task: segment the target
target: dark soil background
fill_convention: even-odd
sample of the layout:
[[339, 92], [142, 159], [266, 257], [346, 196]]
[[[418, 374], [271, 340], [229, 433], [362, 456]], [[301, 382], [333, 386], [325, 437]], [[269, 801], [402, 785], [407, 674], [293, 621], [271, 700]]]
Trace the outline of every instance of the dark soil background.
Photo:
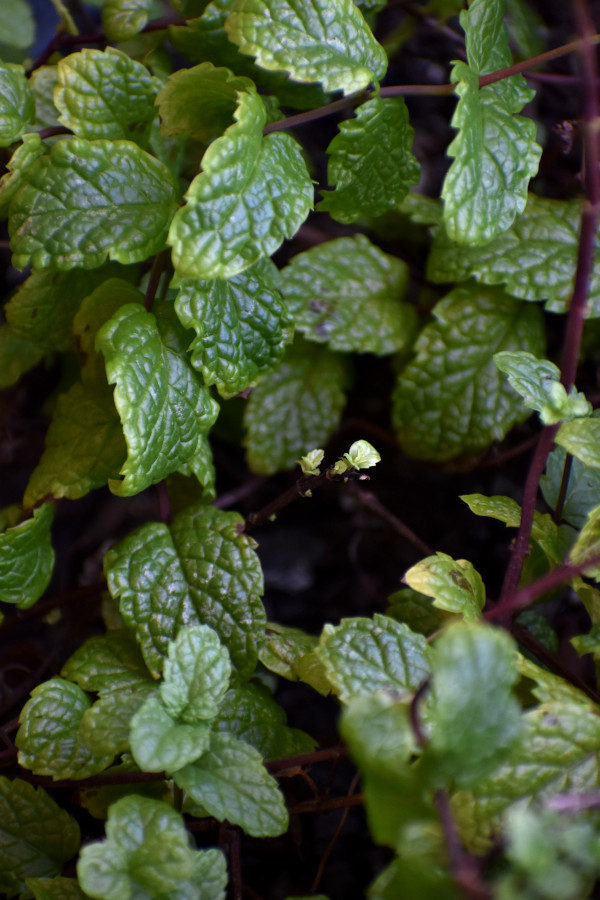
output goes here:
[[[385, 610], [388, 595], [400, 587], [403, 572], [423, 555], [399, 534], [392, 517], [399, 519], [433, 549], [469, 559], [482, 574], [491, 598], [498, 592], [508, 557], [511, 534], [501, 524], [474, 517], [459, 499], [461, 493], [507, 494], [519, 500], [537, 424], [533, 418], [484, 455], [441, 468], [405, 459], [397, 449], [389, 422], [389, 398], [394, 378], [392, 362], [365, 356], [356, 358], [356, 376], [342, 424], [326, 451], [332, 460], [358, 438], [367, 438], [381, 451], [382, 461], [367, 484], [329, 485], [310, 499], [300, 499], [280, 513], [276, 523], [255, 532], [266, 580], [265, 602], [269, 618], [318, 634], [324, 623]], [[44, 599], [28, 613], [8, 610], [0, 635], [0, 741], [0, 773], [18, 774], [12, 745], [18, 713], [32, 686], [53, 675], [84, 638], [103, 630], [100, 609], [101, 560], [109, 545], [141, 523], [159, 516], [157, 491], [152, 489], [132, 499], [117, 499], [106, 490], [96, 491], [79, 501], [58, 503], [53, 534], [57, 560], [53, 581]], [[343, 813], [339, 810], [293, 816], [289, 834], [271, 841], [242, 838], [243, 878], [248, 897], [277, 900], [309, 891]], [[31, 372], [17, 387], [0, 395], [0, 506], [20, 501], [28, 478], [41, 455], [48, 418], [44, 410], [65, 376], [58, 364]], [[552, 197], [570, 197], [580, 192], [579, 169], [580, 152], [576, 120], [580, 112], [580, 93], [572, 87], [531, 81], [539, 89], [529, 111], [540, 124], [545, 150], [534, 190]], [[401, 27], [411, 27], [412, 35], [392, 59], [386, 84], [447, 81], [450, 62], [461, 50], [449, 31], [436, 28], [422, 13], [422, 4], [393, 2], [377, 18], [376, 35], [382, 40]], [[390, 855], [371, 843], [361, 808], [351, 808], [328, 857], [318, 889], [334, 900], [360, 898]], [[262, 507], [293, 483], [293, 473], [262, 480], [249, 473], [235, 437], [241, 400], [231, 402], [227, 424], [218, 423], [213, 444], [218, 474], [218, 493], [229, 495], [232, 507], [245, 515]], [[423, 167], [421, 191], [437, 196], [447, 164], [445, 150], [451, 138], [449, 123], [455, 102], [449, 98], [409, 98], [408, 106], [415, 133], [415, 151]], [[324, 748], [337, 744], [338, 704], [302, 686], [281, 681], [276, 695], [287, 711], [290, 724], [307, 729]], [[422, 291], [426, 233], [388, 222], [371, 235], [385, 250], [407, 259], [413, 275], [412, 294], [426, 317], [428, 308], [444, 292], [436, 287]], [[313, 765], [307, 775], [287, 778], [281, 783], [292, 804], [347, 793], [355, 772], [351, 764], [346, 760]], [[590, 677], [568, 644], [568, 637], [586, 629], [585, 616], [565, 592], [545, 608], [560, 640], [559, 658], [585, 677]], [[532, 2], [547, 24], [546, 46], [563, 44], [573, 36], [572, 5], [559, 2]], [[276, 259], [280, 262], [310, 245], [351, 231], [316, 213]], [[303, 127], [296, 132], [312, 156], [320, 183], [325, 183], [325, 149], [337, 130], [335, 117]], [[100, 837], [103, 825], [78, 807], [72, 789], [56, 791], [57, 800], [79, 817], [84, 840]], [[577, 387], [597, 394], [597, 340], [589, 330], [589, 352]], [[55, 16], [50, 0], [33, 0], [39, 20], [37, 53], [52, 36]], [[26, 274], [12, 270], [5, 233], [0, 244], [0, 261], [6, 296]], [[549, 352], [556, 355], [561, 345], [562, 318], [548, 315]], [[564, 56], [543, 71], [576, 75], [576, 58]], [[200, 843], [226, 842], [229, 835], [217, 828], [198, 835]], [[375, 511], [359, 497], [365, 491], [373, 493], [385, 510]], [[600, 24], [599, 3], [590, 4]]]

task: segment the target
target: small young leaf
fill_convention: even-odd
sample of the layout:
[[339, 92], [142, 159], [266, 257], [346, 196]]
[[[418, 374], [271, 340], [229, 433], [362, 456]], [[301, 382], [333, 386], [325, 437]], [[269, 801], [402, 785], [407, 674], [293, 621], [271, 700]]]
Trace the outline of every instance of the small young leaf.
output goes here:
[[89, 844], [82, 849], [77, 866], [78, 879], [86, 894], [99, 900], [116, 900], [120, 898], [171, 896], [185, 898], [199, 897], [203, 900], [225, 900], [226, 865], [223, 855], [217, 850], [204, 851], [192, 849], [182, 816], [167, 803], [139, 796], [127, 796], [110, 806], [105, 841]]
[[86, 778], [105, 769], [113, 760], [113, 754], [97, 753], [82, 740], [79, 731], [81, 720], [90, 703], [84, 691], [78, 686], [61, 678], [54, 678], [37, 686], [32, 692], [20, 715], [20, 727], [15, 741], [19, 751], [19, 764], [39, 775], [50, 775], [54, 779], [79, 779]]
[[117, 689], [102, 693], [99, 699], [83, 714], [79, 729], [79, 737], [95, 754], [108, 754], [111, 758], [130, 750], [130, 728], [132, 719], [155, 689], [153, 683], [149, 680], [133, 689]]
[[[503, 496], [486, 496], [479, 494], [463, 495], [460, 498], [475, 515], [491, 517], [500, 521], [510, 528], [518, 528], [521, 520], [521, 509], [518, 503], [511, 498]], [[532, 530], [532, 537], [539, 545], [551, 563], [556, 564], [560, 563], [563, 557], [559, 545], [559, 529], [549, 514], [543, 514], [535, 510]]]
[[504, 0], [473, 0], [468, 11], [461, 12], [460, 21], [465, 32], [468, 64], [456, 62], [451, 79], [458, 84], [456, 90], [459, 100], [452, 122], [458, 132], [447, 152], [454, 160], [446, 176], [442, 191], [445, 225], [450, 238], [464, 244], [484, 244], [509, 227], [525, 206], [529, 181], [537, 172], [541, 149], [535, 141], [536, 130], [534, 121], [516, 115], [535, 94], [527, 86], [523, 76], [518, 75], [479, 89], [479, 76], [511, 64], [512, 59], [503, 22]]
[[358, 618], [343, 619], [338, 626], [325, 625], [320, 640], [318, 654], [325, 667], [328, 679], [341, 700], [347, 702], [354, 697], [386, 692], [393, 695], [413, 693], [429, 675], [429, 650], [424, 636], [415, 633], [407, 626], [376, 612], [372, 619]]
[[79, 850], [80, 835], [77, 823], [68, 813], [59, 807], [43, 788], [33, 786], [22, 780], [0, 777], [0, 889], [8, 898], [26, 891], [25, 879], [57, 875], [65, 862]]
[[141, 261], [163, 249], [169, 224], [177, 206], [178, 185], [165, 165], [129, 141], [88, 141], [78, 138], [67, 138], [55, 144], [48, 154], [36, 160], [23, 175], [24, 182], [11, 203], [9, 226], [14, 265], [20, 269], [31, 263], [35, 268], [51, 267], [66, 270], [80, 265], [87, 269], [101, 266], [108, 257], [124, 264]]
[[377, 97], [357, 107], [354, 117], [341, 123], [338, 134], [326, 149], [329, 156], [327, 175], [328, 183], [335, 186], [335, 190], [322, 192], [322, 199], [316, 209], [328, 213], [337, 221], [347, 224], [363, 216], [379, 216], [403, 200], [409, 189], [419, 178], [419, 165], [412, 152], [413, 131], [409, 124], [408, 113], [403, 97], [382, 99]]
[[243, 828], [246, 833], [255, 837], [275, 836], [285, 832], [288, 825], [288, 816], [283, 797], [275, 780], [264, 768], [260, 754], [248, 744], [229, 734], [214, 733], [211, 738], [210, 749], [197, 761], [174, 774], [174, 780], [179, 787], [188, 792], [190, 799], [220, 821], [226, 820]]
[[[592, 509], [600, 504], [600, 471], [596, 468], [587, 466], [577, 458], [573, 457], [571, 463], [569, 478], [563, 505], [561, 518], [576, 528], [581, 529], [586, 522], [588, 514]], [[557, 447], [548, 457], [545, 474], [540, 481], [540, 486], [545, 500], [550, 508], [555, 508], [558, 500], [560, 488], [562, 481], [566, 457], [566, 451], [561, 447]]]
[[[600, 506], [591, 510], [589, 514], [586, 522], [579, 534], [569, 553], [569, 562], [577, 565], [582, 563], [589, 557], [598, 557], [600, 554]], [[597, 560], [587, 568], [584, 574], [597, 580], [600, 575], [600, 564]]]
[[154, 673], [160, 673], [170, 642], [183, 625], [206, 624], [213, 628], [229, 652], [234, 665], [242, 677], [249, 677], [255, 668], [258, 646], [262, 643], [265, 625], [265, 614], [260, 598], [263, 591], [263, 577], [252, 539], [236, 531], [243, 520], [235, 513], [220, 511], [212, 506], [189, 506], [175, 517], [170, 527], [156, 523], [142, 526], [110, 550], [105, 557], [105, 570], [109, 588], [113, 596], [120, 599], [120, 611], [127, 623], [134, 627], [147, 664]]
[[127, 446], [127, 459], [121, 470], [122, 480], [110, 482], [113, 492], [122, 496], [135, 494], [175, 471], [191, 474], [195, 469], [196, 458], [205, 454], [204, 434], [216, 420], [218, 407], [190, 369], [185, 355], [172, 345], [159, 320], [139, 304], [128, 304], [119, 308], [97, 334], [96, 346], [104, 355], [108, 380], [115, 385], [114, 402], [120, 417]]
[[378, 451], [367, 441], [363, 439], [353, 442], [348, 451], [342, 456], [353, 469], [360, 470], [370, 468], [376, 465], [381, 461], [381, 457]]
[[145, 66], [134, 60], [118, 49], [109, 47], [105, 50], [87, 49], [68, 55], [59, 62], [57, 70], [57, 86], [54, 92], [54, 102], [59, 112], [59, 122], [83, 139], [129, 139], [144, 143], [152, 120], [155, 116], [154, 99], [161, 85], [159, 79], [151, 76]]
[[126, 41], [137, 35], [148, 22], [152, 10], [155, 6], [155, 0], [105, 0], [102, 10], [102, 24], [108, 40], [117, 42]]
[[259, 650], [259, 661], [269, 670], [290, 681], [300, 681], [309, 685], [324, 696], [330, 693], [331, 687], [326, 675], [324, 667], [315, 651], [318, 646], [318, 638], [305, 632], [300, 629], [269, 622], [264, 643]]
[[23, 183], [26, 170], [41, 156], [45, 153], [47, 149], [37, 134], [26, 134], [6, 165], [7, 171], [0, 180], [0, 216], [7, 217], [10, 202]]
[[161, 698], [169, 714], [175, 719], [190, 723], [213, 719], [217, 714], [230, 681], [231, 667], [228, 653], [221, 643], [215, 631], [206, 625], [181, 628], [176, 638], [170, 645], [163, 669], [163, 680], [159, 689]]
[[[306, 218], [313, 205], [313, 189], [300, 148], [291, 136], [285, 134], [261, 135], [267, 116], [262, 100], [254, 91], [239, 92], [235, 121], [224, 134], [210, 145], [201, 162], [202, 171], [192, 182], [185, 196], [186, 205], [175, 214], [167, 240], [172, 247], [175, 270], [180, 277], [198, 279], [229, 278], [278, 249], [284, 239], [292, 237]], [[229, 173], [223, 181], [223, 169]]]
[[176, 721], [168, 712], [160, 698], [156, 696], [149, 696], [132, 718], [129, 740], [133, 757], [143, 771], [174, 773], [200, 757], [208, 747], [210, 739], [210, 726], [208, 722], [199, 722], [192, 724]]
[[35, 103], [27, 82], [24, 70], [22, 66], [0, 61], [0, 147], [6, 147], [18, 140], [35, 118]]
[[190, 347], [192, 364], [201, 371], [207, 385], [215, 384], [223, 397], [231, 397], [255, 383], [260, 375], [279, 361], [292, 335], [292, 321], [279, 292], [279, 280], [276, 268], [270, 260], [262, 259], [249, 268], [227, 280], [185, 281], [181, 284], [175, 304], [178, 317], [185, 327], [193, 327], [198, 335]]
[[11, 47], [26, 51], [33, 43], [35, 38], [35, 23], [30, 4], [25, 0], [5, 0], [0, 7], [0, 33], [2, 37], [0, 44], [5, 43]]
[[34, 510], [31, 517], [19, 523], [20, 510], [10, 507], [0, 513], [0, 601], [13, 604], [22, 610], [30, 607], [39, 599], [46, 589], [51, 579], [55, 556], [51, 541], [51, 527], [54, 516], [54, 507], [50, 502]]
[[112, 631], [100, 636], [90, 638], [78, 648], [65, 664], [61, 672], [62, 677], [74, 682], [88, 692], [107, 692], [115, 690], [132, 690], [146, 684], [153, 684], [136, 641], [130, 633], [122, 631]]
[[104, 486], [108, 480], [117, 478], [126, 456], [126, 448], [119, 419], [115, 409], [111, 390], [105, 385], [86, 385], [77, 381], [66, 393], [59, 396], [46, 437], [44, 452], [28, 483], [23, 500], [24, 508], [32, 508], [40, 499], [65, 497], [76, 499], [86, 495], [89, 491]]
[[368, 352], [383, 355], [402, 349], [413, 338], [416, 327], [416, 310], [401, 301], [408, 287], [408, 268], [404, 262], [381, 251], [361, 234], [350, 237], [343, 237], [321, 244], [295, 256], [281, 274], [281, 290], [298, 329], [311, 341], [328, 344], [333, 350]]
[[229, 38], [246, 54], [254, 56], [259, 66], [269, 70], [288, 71], [294, 80], [302, 82], [320, 82], [326, 90], [350, 93], [363, 89], [372, 81], [382, 79], [387, 67], [387, 59], [383, 48], [377, 43], [357, 7], [349, 0], [301, 0], [300, 4], [293, 0], [238, 0], [225, 25]]
[[562, 424], [555, 438], [555, 442], [587, 466], [594, 468], [600, 468], [600, 417], [593, 417], [577, 419]]
[[433, 605], [441, 609], [462, 614], [467, 621], [477, 621], [485, 604], [485, 588], [480, 575], [468, 560], [455, 560], [446, 554], [439, 552], [434, 556], [426, 558], [407, 571], [403, 580], [414, 590], [433, 598]]
[[204, 62], [190, 69], [181, 69], [170, 75], [159, 93], [156, 101], [161, 119], [161, 131], [166, 135], [186, 134], [206, 144], [218, 137], [232, 124], [237, 105], [237, 92], [242, 91], [251, 91], [255, 87], [249, 78], [236, 76], [228, 68], [216, 67], [210, 62]]
[[294, 466], [296, 459], [310, 448], [325, 444], [339, 422], [345, 401], [344, 389], [348, 382], [348, 369], [344, 359], [324, 348], [296, 342], [288, 351], [278, 366], [264, 377], [253, 391], [247, 404], [244, 419], [246, 431], [245, 443], [250, 468], [257, 473], [267, 475]]
[[510, 689], [519, 676], [516, 664], [516, 647], [508, 635], [487, 625], [461, 622], [449, 626], [435, 643], [432, 658], [432, 692], [428, 706], [428, 718], [431, 728], [431, 735], [422, 762], [430, 766], [430, 776], [440, 783], [448, 779], [460, 785], [472, 785], [491, 773], [506, 757], [521, 736], [521, 710]]
[[454, 290], [436, 305], [433, 311], [435, 321], [424, 328], [415, 345], [415, 357], [401, 372], [393, 397], [393, 420], [401, 447], [407, 455], [420, 459], [441, 461], [482, 450], [494, 440], [501, 439], [511, 427], [525, 417], [521, 402], [494, 366], [493, 354], [501, 349], [526, 349], [540, 356], [544, 351], [543, 319], [538, 308], [520, 303], [497, 289], [466, 286]]
[[494, 354], [494, 362], [499, 369], [507, 375], [510, 384], [521, 396], [528, 407], [537, 411], [543, 424], [550, 425], [566, 420], [591, 414], [592, 407], [582, 394], [572, 389], [568, 395], [560, 380], [560, 369], [548, 360], [540, 360], [530, 353], [519, 351], [517, 352], [502, 352]]

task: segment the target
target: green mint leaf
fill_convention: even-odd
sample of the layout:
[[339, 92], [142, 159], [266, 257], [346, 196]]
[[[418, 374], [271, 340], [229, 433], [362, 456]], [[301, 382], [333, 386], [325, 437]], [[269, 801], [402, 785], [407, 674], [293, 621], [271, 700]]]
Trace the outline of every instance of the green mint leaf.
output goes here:
[[228, 36], [244, 53], [255, 57], [258, 65], [265, 69], [288, 72], [294, 80], [302, 82], [320, 82], [326, 90], [350, 93], [363, 89], [372, 81], [382, 79], [387, 67], [387, 59], [383, 48], [376, 42], [361, 13], [351, 0], [302, 0], [298, 3], [293, 0], [238, 0], [225, 24]]
[[208, 747], [210, 739], [210, 724], [206, 722], [188, 723], [175, 721], [158, 696], [149, 696], [132, 718], [129, 740], [133, 757], [143, 771], [172, 773], [181, 769], [201, 756]]
[[410, 588], [405, 588], [392, 593], [388, 598], [388, 607], [385, 612], [388, 616], [406, 624], [414, 631], [427, 636], [440, 628], [452, 618], [453, 614], [441, 609], [436, 605], [432, 604], [430, 598]]
[[48, 154], [36, 160], [23, 175], [24, 182], [11, 203], [9, 226], [14, 265], [20, 269], [31, 263], [35, 268], [51, 267], [66, 270], [78, 266], [94, 268], [103, 264], [107, 257], [125, 264], [144, 260], [163, 248], [169, 224], [177, 206], [178, 185], [165, 165], [129, 141], [88, 141], [78, 138], [67, 138], [55, 144]]
[[288, 826], [288, 816], [283, 797], [275, 780], [264, 768], [260, 754], [251, 746], [231, 735], [214, 733], [211, 738], [210, 749], [197, 761], [174, 774], [175, 783], [188, 793], [190, 799], [220, 821], [226, 820], [239, 826], [248, 834], [255, 837], [275, 836], [284, 833]]
[[[270, 256], [286, 238], [291, 238], [306, 218], [313, 205], [313, 189], [299, 146], [291, 136], [284, 134], [261, 135], [267, 117], [261, 98], [253, 91], [239, 92], [234, 124], [219, 138], [210, 145], [201, 162], [202, 171], [192, 182], [185, 196], [186, 205], [174, 215], [168, 240], [173, 249], [173, 260], [177, 274], [183, 278], [204, 279], [232, 277], [264, 256]], [[227, 181], [221, 176], [225, 167], [228, 172]]]
[[133, 689], [112, 690], [103, 694], [82, 716], [79, 731], [80, 739], [96, 754], [106, 754], [112, 758], [130, 750], [130, 728], [132, 719], [154, 690], [154, 685], [149, 680]]
[[54, 92], [54, 102], [59, 112], [59, 122], [83, 139], [134, 139], [143, 145], [147, 137], [151, 122], [155, 115], [154, 99], [161, 85], [160, 80], [150, 75], [146, 67], [115, 48], [110, 47], [105, 50], [87, 49], [71, 54], [60, 61], [57, 70], [57, 86]]
[[440, 783], [448, 779], [459, 785], [473, 785], [489, 774], [502, 763], [521, 736], [521, 709], [510, 690], [519, 676], [516, 664], [516, 647], [508, 635], [487, 625], [461, 622], [449, 626], [435, 643], [432, 658], [432, 691], [428, 704], [428, 718], [431, 728], [430, 739], [423, 757], [423, 765], [429, 766], [430, 776]]
[[[442, 227], [436, 231], [427, 265], [427, 277], [436, 283], [465, 280], [472, 277], [487, 284], [503, 284], [509, 294], [528, 300], [546, 300], [548, 309], [554, 312], [565, 312], [569, 305], [576, 265], [578, 238], [581, 215], [581, 202], [576, 200], [568, 202], [539, 197], [530, 193], [526, 208], [509, 229], [482, 247], [470, 247], [460, 246], [450, 240]], [[596, 251], [585, 315], [598, 315], [600, 310], [600, 278], [597, 274], [600, 261], [600, 253]]]
[[54, 507], [50, 502], [33, 511], [31, 518], [19, 522], [20, 510], [10, 507], [0, 513], [0, 601], [13, 604], [22, 609], [29, 608], [43, 595], [51, 579], [55, 557], [51, 541], [51, 527], [54, 516]]
[[545, 48], [544, 37], [546, 29], [543, 19], [537, 11], [522, 0], [505, 0], [505, 11], [504, 18], [511, 44], [515, 46], [520, 55], [524, 58], [532, 57], [541, 53]]
[[0, 890], [9, 897], [26, 892], [25, 878], [33, 877], [54, 876], [60, 872], [63, 864], [79, 850], [80, 835], [77, 823], [68, 813], [59, 807], [42, 787], [37, 788], [19, 779], [0, 778]]
[[461, 614], [467, 621], [477, 621], [485, 604], [485, 588], [480, 575], [468, 560], [455, 560], [446, 554], [439, 552], [434, 556], [427, 557], [407, 571], [403, 579], [411, 588], [433, 599], [433, 605], [437, 608]]
[[116, 774], [119, 779], [131, 775], [132, 781], [91, 787], [79, 786], [79, 793], [82, 806], [95, 818], [103, 822], [107, 819], [109, 807], [118, 800], [127, 796], [138, 795], [158, 800], [169, 800], [169, 786], [165, 780], [158, 779], [142, 782], [135, 780], [140, 769], [135, 763], [130, 752], [126, 752], [121, 757], [122, 761], [106, 770], [106, 775], [110, 777]]
[[544, 353], [544, 332], [540, 311], [535, 307], [523, 304], [496, 289], [467, 286], [453, 290], [433, 308], [434, 321], [423, 329], [415, 345], [415, 357], [401, 372], [393, 397], [393, 419], [400, 446], [407, 455], [415, 458], [440, 461], [482, 450], [494, 440], [501, 440], [512, 426], [526, 417], [520, 401], [495, 367], [492, 356], [499, 350], [528, 350], [538, 356]]
[[409, 627], [377, 612], [372, 619], [358, 618], [343, 619], [338, 626], [324, 625], [317, 653], [325, 667], [328, 679], [341, 700], [347, 702], [354, 697], [384, 692], [406, 694], [414, 691], [428, 678], [430, 671], [428, 646], [424, 637], [411, 631]]
[[312, 447], [325, 445], [330, 435], [338, 425], [345, 402], [344, 390], [348, 383], [348, 369], [345, 359], [324, 348], [296, 342], [288, 351], [277, 367], [263, 377], [250, 396], [245, 411], [244, 422], [246, 430], [245, 442], [249, 467], [256, 473], [267, 475], [294, 466], [297, 459]]
[[413, 131], [409, 124], [408, 112], [403, 98], [382, 99], [377, 97], [357, 107], [354, 117], [341, 123], [338, 134], [326, 149], [329, 156], [327, 175], [328, 183], [336, 187], [333, 191], [322, 191], [322, 199], [316, 209], [330, 214], [332, 218], [345, 224], [355, 221], [362, 216], [379, 216], [403, 200], [411, 186], [417, 183], [419, 176], [419, 165], [412, 152]]
[[86, 691], [95, 692], [102, 692], [136, 690], [141, 686], [154, 683], [149, 674], [138, 645], [131, 633], [120, 631], [113, 631], [106, 634], [90, 638], [81, 645], [63, 666], [61, 673], [62, 677], [74, 682]]
[[403, 261], [382, 252], [362, 234], [325, 242], [295, 256], [281, 274], [281, 289], [289, 309], [296, 321], [296, 326], [309, 341], [328, 344], [333, 350], [368, 352], [383, 355], [400, 350], [413, 338], [416, 327], [416, 312], [413, 307], [401, 301], [407, 290], [409, 279], [408, 267]]
[[[4, 0], [0, 8], [0, 32], [2, 39], [0, 46], [5, 43], [13, 49], [26, 50], [33, 44], [35, 37], [35, 23], [30, 4], [25, 0]], [[0, 55], [4, 58], [4, 52]]]
[[318, 638], [294, 627], [284, 626], [274, 622], [269, 622], [264, 643], [259, 650], [259, 661], [271, 671], [290, 681], [300, 681], [309, 685], [324, 696], [330, 693], [331, 687], [322, 664], [315, 651], [318, 646]]
[[104, 356], [109, 383], [115, 384], [114, 401], [122, 423], [127, 449], [127, 459], [121, 470], [122, 480], [110, 482], [113, 492], [122, 496], [134, 494], [177, 470], [190, 475], [195, 469], [196, 458], [205, 456], [204, 434], [214, 422], [218, 413], [218, 408], [189, 366], [186, 356], [175, 347], [156, 316], [137, 304], [128, 304], [119, 308], [97, 333], [96, 346]]
[[218, 712], [231, 677], [231, 666], [228, 653], [214, 630], [206, 625], [182, 628], [175, 639], [170, 643], [167, 657], [164, 662], [162, 682], [159, 689], [160, 695], [165, 707], [172, 718], [189, 723], [214, 719]]
[[10, 326], [1, 323], [0, 328], [0, 389], [4, 389], [13, 385], [28, 371], [39, 363], [42, 357], [42, 352], [37, 345], [17, 335]]
[[595, 469], [600, 467], [600, 418], [595, 417], [576, 419], [562, 424], [555, 438], [555, 442], [587, 466]]
[[[502, 522], [508, 527], [519, 528], [521, 519], [521, 509], [518, 503], [511, 498], [503, 496], [486, 496], [479, 494], [463, 495], [460, 498], [475, 515], [490, 517]], [[563, 556], [559, 544], [559, 530], [549, 514], [543, 514], [535, 510], [532, 530], [532, 538], [541, 548], [551, 563], [557, 564], [562, 562]]]
[[[19, 139], [24, 132], [28, 130], [35, 117], [35, 103], [27, 82], [24, 70], [22, 66], [0, 61], [0, 147], [7, 147]], [[9, 34], [14, 26], [13, 22], [8, 31]]]
[[223, 856], [219, 850], [203, 851], [192, 849], [182, 816], [167, 803], [139, 796], [128, 796], [114, 803], [109, 810], [105, 840], [87, 845], [82, 849], [77, 866], [78, 879], [86, 894], [99, 900], [116, 900], [127, 897], [197, 897], [203, 900], [225, 900], [226, 864]]
[[509, 227], [526, 205], [528, 182], [537, 172], [541, 150], [535, 141], [536, 130], [534, 121], [516, 115], [535, 93], [527, 88], [523, 75], [518, 75], [479, 89], [478, 77], [511, 64], [512, 60], [503, 19], [505, 0], [474, 0], [467, 11], [461, 13], [460, 21], [466, 35], [467, 64], [460, 62], [455, 64], [452, 74], [459, 100], [452, 122], [458, 132], [447, 151], [454, 160], [446, 176], [442, 191], [445, 224], [450, 239], [467, 244], [484, 244]]
[[263, 259], [228, 280], [185, 281], [181, 284], [175, 304], [178, 317], [185, 327], [193, 327], [198, 335], [190, 346], [192, 364], [201, 371], [206, 385], [215, 384], [220, 394], [225, 397], [230, 397], [255, 384], [259, 376], [279, 361], [292, 335], [292, 322], [279, 291], [279, 277], [275, 265], [268, 259]]
[[[47, 127], [55, 127], [59, 125], [58, 114], [53, 98], [53, 93], [57, 83], [57, 65], [44, 65], [35, 70], [30, 76], [29, 85], [34, 97], [36, 109], [35, 127], [39, 129]], [[56, 139], [49, 138], [45, 143]]]
[[127, 623], [135, 629], [146, 663], [154, 673], [160, 672], [171, 641], [183, 625], [207, 624], [214, 629], [229, 652], [233, 663], [241, 677], [250, 677], [255, 667], [258, 647], [262, 641], [265, 627], [265, 614], [260, 598], [263, 591], [263, 577], [252, 539], [236, 531], [243, 521], [238, 514], [220, 511], [212, 506], [189, 506], [175, 517], [170, 527], [156, 523], [142, 526], [110, 550], [105, 556], [105, 571], [111, 595], [120, 599], [120, 612]]
[[[591, 510], [589, 514], [586, 522], [570, 550], [569, 557], [569, 562], [577, 565], [584, 562], [589, 557], [599, 556], [600, 550], [600, 506]], [[600, 574], [600, 564], [596, 562], [586, 569], [584, 574], [597, 580]]]
[[394, 777], [417, 751], [414, 737], [405, 703], [396, 702], [384, 693], [380, 693], [373, 696], [360, 696], [353, 698], [343, 711], [340, 723], [340, 732], [348, 746], [352, 757], [364, 771], [374, 775]]
[[206, 144], [218, 137], [231, 125], [238, 104], [237, 95], [239, 91], [252, 91], [255, 87], [250, 79], [234, 75], [228, 68], [216, 67], [210, 62], [204, 62], [190, 69], [182, 69], [170, 75], [158, 95], [156, 103], [159, 109], [162, 133], [169, 135], [185, 134]]
[[[577, 458], [572, 458], [570, 473], [562, 510], [562, 519], [578, 529], [582, 528], [586, 521], [588, 514], [592, 509], [600, 504], [600, 470], [586, 465]], [[565, 448], [557, 447], [548, 457], [545, 474], [540, 481], [540, 486], [545, 500], [550, 508], [555, 508], [558, 500], [560, 488], [562, 481], [566, 456]]]
[[6, 165], [7, 171], [0, 180], [0, 215], [3, 219], [7, 216], [10, 202], [23, 183], [26, 170], [41, 156], [45, 153], [47, 149], [37, 134], [25, 134], [22, 141]]
[[86, 710], [90, 708], [90, 700], [79, 686], [57, 677], [38, 685], [31, 693], [30, 698], [22, 709], [19, 720], [20, 727], [15, 741], [19, 751], [19, 764], [39, 775], [50, 775], [54, 779], [83, 779], [102, 771], [113, 761], [113, 754], [98, 754], [82, 740], [79, 731], [81, 720]]
[[27, 886], [33, 894], [34, 900], [85, 900], [86, 895], [82, 891], [76, 879], [59, 876], [52, 878], [27, 878], [26, 881]]
[[110, 263], [91, 272], [81, 269], [73, 269], [67, 272], [56, 272], [48, 270], [33, 272], [19, 287], [12, 296], [5, 308], [6, 318], [15, 334], [34, 343], [43, 350], [50, 353], [63, 352], [73, 349], [73, 329], [74, 317], [82, 301], [106, 280], [118, 274], [127, 278], [126, 271], [117, 265]]
[[540, 415], [541, 420], [545, 425], [555, 424], [561, 421], [588, 415], [592, 412], [592, 407], [581, 393], [572, 390], [568, 395], [560, 380], [560, 371], [557, 366], [547, 360], [538, 359], [530, 353], [520, 352], [502, 352], [495, 354], [494, 361], [497, 367], [507, 375], [510, 384], [521, 396], [528, 407], [537, 411]]
[[127, 41], [139, 33], [149, 20], [151, 12], [155, 6], [154, 0], [106, 0], [102, 8], [102, 25], [108, 41], [116, 42]]
[[31, 508], [43, 498], [63, 498], [76, 499], [86, 495], [89, 491], [106, 485], [109, 479], [116, 479], [126, 456], [126, 448], [119, 419], [115, 409], [111, 390], [105, 385], [86, 385], [77, 381], [66, 393], [59, 396], [54, 411], [52, 420], [46, 435], [44, 452], [27, 485], [23, 500], [25, 508]]
[[306, 732], [287, 726], [285, 712], [262, 685], [250, 682], [243, 687], [232, 688], [225, 694], [221, 708], [213, 724], [213, 730], [230, 734], [256, 748], [264, 759], [276, 759], [309, 752], [315, 749], [316, 743]]

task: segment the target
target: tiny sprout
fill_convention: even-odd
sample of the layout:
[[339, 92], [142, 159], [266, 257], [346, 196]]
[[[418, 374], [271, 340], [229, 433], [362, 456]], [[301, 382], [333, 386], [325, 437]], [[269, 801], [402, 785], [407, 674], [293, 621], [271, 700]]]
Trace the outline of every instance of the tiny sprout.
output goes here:
[[331, 470], [332, 475], [342, 475], [351, 467], [348, 462], [344, 459], [339, 459], [334, 465]]
[[540, 412], [541, 421], [546, 425], [556, 424], [561, 421], [566, 421], [576, 418], [591, 415], [592, 407], [582, 393], [573, 391], [568, 395], [562, 383], [555, 382], [550, 385], [549, 394], [550, 399]]
[[366, 440], [358, 440], [351, 445], [348, 452], [344, 454], [344, 458], [349, 464], [346, 468], [350, 466], [356, 469], [365, 469], [376, 465], [381, 459], [379, 452]]
[[320, 474], [319, 466], [323, 459], [324, 455], [324, 450], [320, 449], [315, 449], [308, 452], [308, 453], [296, 461], [300, 466], [302, 471], [305, 476], [312, 476]]

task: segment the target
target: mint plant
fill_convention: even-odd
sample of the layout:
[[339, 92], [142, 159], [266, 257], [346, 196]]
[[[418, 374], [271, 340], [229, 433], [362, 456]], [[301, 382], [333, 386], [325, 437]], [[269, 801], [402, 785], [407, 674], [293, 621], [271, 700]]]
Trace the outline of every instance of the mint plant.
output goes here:
[[[0, 325], [1, 426], [5, 439], [0, 522], [0, 893], [24, 900], [62, 898], [351, 898], [446, 897], [574, 900], [594, 895], [600, 874], [600, 419], [597, 414], [600, 176], [598, 29], [586, 0], [560, 12], [526, 0], [442, 0], [400, 4], [378, 0], [55, 0], [56, 29], [35, 47], [36, 21], [28, 0], [5, 0], [0, 9], [0, 204], [7, 289]], [[564, 121], [560, 91], [566, 86], [573, 116]]]

